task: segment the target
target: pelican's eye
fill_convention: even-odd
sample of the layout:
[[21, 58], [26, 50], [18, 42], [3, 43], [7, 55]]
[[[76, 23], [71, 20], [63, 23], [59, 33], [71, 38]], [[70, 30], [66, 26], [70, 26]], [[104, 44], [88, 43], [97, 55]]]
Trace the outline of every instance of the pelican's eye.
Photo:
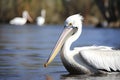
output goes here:
[[67, 24], [70, 26], [72, 26], [72, 23]]

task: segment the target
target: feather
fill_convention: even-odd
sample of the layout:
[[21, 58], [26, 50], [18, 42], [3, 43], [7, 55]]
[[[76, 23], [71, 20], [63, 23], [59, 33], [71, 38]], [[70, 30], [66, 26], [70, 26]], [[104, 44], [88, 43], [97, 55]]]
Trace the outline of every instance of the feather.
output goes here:
[[118, 50], [84, 50], [80, 51], [80, 54], [85, 61], [90, 65], [98, 69], [103, 69], [109, 71], [120, 71], [120, 60], [119, 62], [120, 56], [120, 51]]

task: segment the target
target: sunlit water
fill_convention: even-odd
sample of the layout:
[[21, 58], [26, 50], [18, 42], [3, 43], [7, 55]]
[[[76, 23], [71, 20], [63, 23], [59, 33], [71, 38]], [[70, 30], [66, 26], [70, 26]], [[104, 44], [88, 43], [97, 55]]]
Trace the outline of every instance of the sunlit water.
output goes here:
[[[120, 80], [120, 75], [118, 74], [114, 74], [103, 76], [98, 76], [78, 75], [67, 75], [69, 74], [63, 66], [60, 59], [59, 54], [47, 69], [42, 66], [47, 59], [51, 52], [53, 48], [63, 29], [63, 27], [54, 25], [48, 25], [40, 27], [41, 26], [33, 25], [27, 25], [21, 26], [7, 25], [3, 24], [5, 25], [0, 25], [0, 80]], [[108, 28], [110, 29], [104, 28], [83, 28], [83, 31], [81, 37], [73, 44], [71, 49], [76, 46], [80, 46], [97, 45], [102, 45], [109, 46], [113, 47], [120, 48], [120, 36], [119, 38], [120, 33], [120, 29], [114, 29]]]

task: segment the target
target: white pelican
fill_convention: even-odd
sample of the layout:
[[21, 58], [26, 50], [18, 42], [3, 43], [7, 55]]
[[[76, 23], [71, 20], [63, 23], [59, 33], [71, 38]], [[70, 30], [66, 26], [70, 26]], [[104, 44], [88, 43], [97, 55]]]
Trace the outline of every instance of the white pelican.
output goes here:
[[87, 74], [106, 73], [114, 71], [120, 71], [120, 50], [114, 50], [110, 47], [104, 46], [94, 46], [88, 47], [90, 46], [84, 47], [79, 47], [75, 48], [72, 50], [70, 50], [71, 44], [77, 39], [78, 39], [82, 31], [82, 21], [83, 17], [78, 14], [74, 15], [73, 15], [67, 18], [65, 22], [65, 28], [58, 41], [53, 51], [53, 54], [52, 54], [44, 65], [46, 67], [50, 64], [55, 57], [61, 48], [61, 59], [63, 64], [69, 73], [74, 74]]
[[46, 22], [45, 21], [46, 11], [47, 10], [43, 9], [41, 11], [41, 16], [37, 17], [36, 22], [37, 20], [37, 25], [41, 26], [42, 25]]
[[23, 10], [22, 17], [16, 17], [10, 21], [10, 24], [17, 25], [22, 25], [26, 24], [27, 20], [31, 21], [30, 22], [34, 21], [32, 19], [26, 10], [24, 12]]

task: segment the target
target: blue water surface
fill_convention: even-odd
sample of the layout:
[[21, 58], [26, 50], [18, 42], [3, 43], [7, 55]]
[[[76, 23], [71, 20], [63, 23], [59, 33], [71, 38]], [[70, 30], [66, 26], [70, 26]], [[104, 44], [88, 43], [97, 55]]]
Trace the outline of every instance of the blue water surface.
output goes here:
[[[64, 28], [62, 25], [49, 25], [39, 26], [32, 24], [27, 24], [23, 26], [19, 26], [6, 24], [1, 24], [0, 27], [0, 80], [101, 80], [120, 80], [120, 75], [118, 74], [113, 74], [104, 76], [100, 76], [80, 75], [69, 75], [69, 74], [66, 70], [62, 64], [60, 59], [59, 54], [57, 56], [53, 62], [46, 68], [43, 67], [43, 65], [46, 61], [55, 45], [55, 44], [58, 39]], [[87, 26], [88, 27], [83, 27], [83, 31], [80, 38], [75, 42], [74, 43], [71, 48], [72, 49], [76, 46], [81, 46], [100, 45], [109, 46], [117, 48], [120, 48], [120, 29], [106, 28], [95, 28]]]

